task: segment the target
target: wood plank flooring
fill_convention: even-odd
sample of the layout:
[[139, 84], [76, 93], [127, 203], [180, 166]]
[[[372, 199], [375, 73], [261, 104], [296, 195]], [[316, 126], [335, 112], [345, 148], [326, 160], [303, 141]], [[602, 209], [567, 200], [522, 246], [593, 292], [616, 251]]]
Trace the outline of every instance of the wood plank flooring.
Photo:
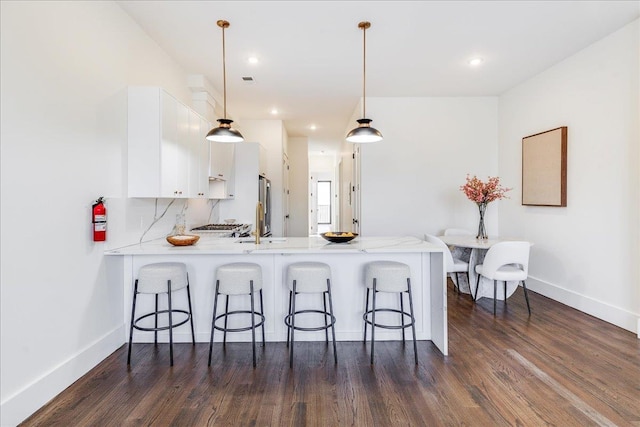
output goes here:
[[284, 343], [269, 343], [258, 351], [258, 368], [252, 369], [251, 343], [229, 343], [224, 350], [216, 345], [212, 367], [207, 367], [208, 344], [175, 344], [174, 368], [169, 367], [167, 345], [134, 344], [131, 370], [127, 369], [125, 345], [25, 421], [24, 426], [460, 426], [592, 426], [599, 425], [640, 426], [640, 342], [635, 335], [531, 292], [532, 316], [528, 317], [521, 288], [503, 306], [499, 300], [497, 315], [493, 317], [491, 300], [483, 299], [474, 305], [468, 295], [459, 295], [449, 286], [449, 357], [443, 357], [430, 341], [419, 341], [419, 365], [415, 367], [410, 340], [404, 348], [401, 341], [376, 343], [376, 360], [372, 367], [369, 362], [369, 346], [358, 342], [338, 342], [338, 365], [334, 365], [331, 346], [323, 343], [296, 343], [294, 369], [289, 368], [287, 348]]

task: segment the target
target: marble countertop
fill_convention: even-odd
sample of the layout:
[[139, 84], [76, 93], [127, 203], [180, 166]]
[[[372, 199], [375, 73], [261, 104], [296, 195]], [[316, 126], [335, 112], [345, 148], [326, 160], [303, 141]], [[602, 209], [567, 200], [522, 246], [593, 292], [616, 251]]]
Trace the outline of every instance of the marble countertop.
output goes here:
[[253, 238], [224, 238], [201, 235], [200, 241], [191, 246], [173, 246], [164, 239], [158, 239], [138, 244], [139, 243], [105, 251], [105, 255], [165, 255], [169, 254], [192, 255], [223, 254], [254, 254], [317, 253], [356, 253], [360, 252], [371, 253], [407, 252], [442, 252], [442, 249], [415, 237], [357, 237], [349, 243], [331, 243], [319, 237], [262, 238], [260, 244], [256, 245]]

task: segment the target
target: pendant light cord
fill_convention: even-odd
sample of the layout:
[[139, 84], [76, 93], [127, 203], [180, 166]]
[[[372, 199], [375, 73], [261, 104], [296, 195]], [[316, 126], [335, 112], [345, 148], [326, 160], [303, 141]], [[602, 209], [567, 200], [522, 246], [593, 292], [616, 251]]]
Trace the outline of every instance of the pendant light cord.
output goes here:
[[223, 25], [222, 28], [222, 42], [223, 64], [223, 114], [225, 119], [227, 118], [226, 111], [226, 60], [225, 37], [225, 25]]
[[363, 30], [363, 110], [362, 117], [366, 119], [366, 30], [367, 26], [366, 24], [362, 26]]

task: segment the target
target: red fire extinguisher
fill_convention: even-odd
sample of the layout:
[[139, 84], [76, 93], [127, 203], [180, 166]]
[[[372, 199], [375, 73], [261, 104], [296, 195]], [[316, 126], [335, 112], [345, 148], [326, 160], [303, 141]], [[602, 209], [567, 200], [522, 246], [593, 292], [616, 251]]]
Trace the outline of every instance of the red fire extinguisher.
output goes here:
[[106, 209], [104, 205], [104, 197], [100, 197], [92, 204], [92, 212], [93, 234], [93, 241], [106, 241], [106, 228], [107, 224], [106, 215]]

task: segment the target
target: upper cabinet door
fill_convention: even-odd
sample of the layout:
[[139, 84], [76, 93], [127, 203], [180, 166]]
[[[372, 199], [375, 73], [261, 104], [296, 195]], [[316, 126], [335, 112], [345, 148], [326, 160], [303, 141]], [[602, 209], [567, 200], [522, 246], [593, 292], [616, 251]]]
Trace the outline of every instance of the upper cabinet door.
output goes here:
[[[208, 169], [208, 151], [194, 143], [200, 129], [200, 117], [186, 106], [158, 87], [130, 87], [128, 91], [128, 197], [178, 198], [206, 197], [205, 189], [207, 180], [206, 174], [202, 173], [201, 178], [204, 183], [196, 183], [197, 179], [192, 177], [200, 173], [201, 166], [194, 159], [199, 156], [207, 163], [203, 168]], [[196, 128], [194, 114], [198, 119]], [[202, 149], [197, 154], [193, 151]]]
[[210, 127], [209, 123], [193, 111], [190, 111], [189, 120], [189, 193], [192, 198], [209, 198], [209, 148], [210, 142], [204, 138]]

